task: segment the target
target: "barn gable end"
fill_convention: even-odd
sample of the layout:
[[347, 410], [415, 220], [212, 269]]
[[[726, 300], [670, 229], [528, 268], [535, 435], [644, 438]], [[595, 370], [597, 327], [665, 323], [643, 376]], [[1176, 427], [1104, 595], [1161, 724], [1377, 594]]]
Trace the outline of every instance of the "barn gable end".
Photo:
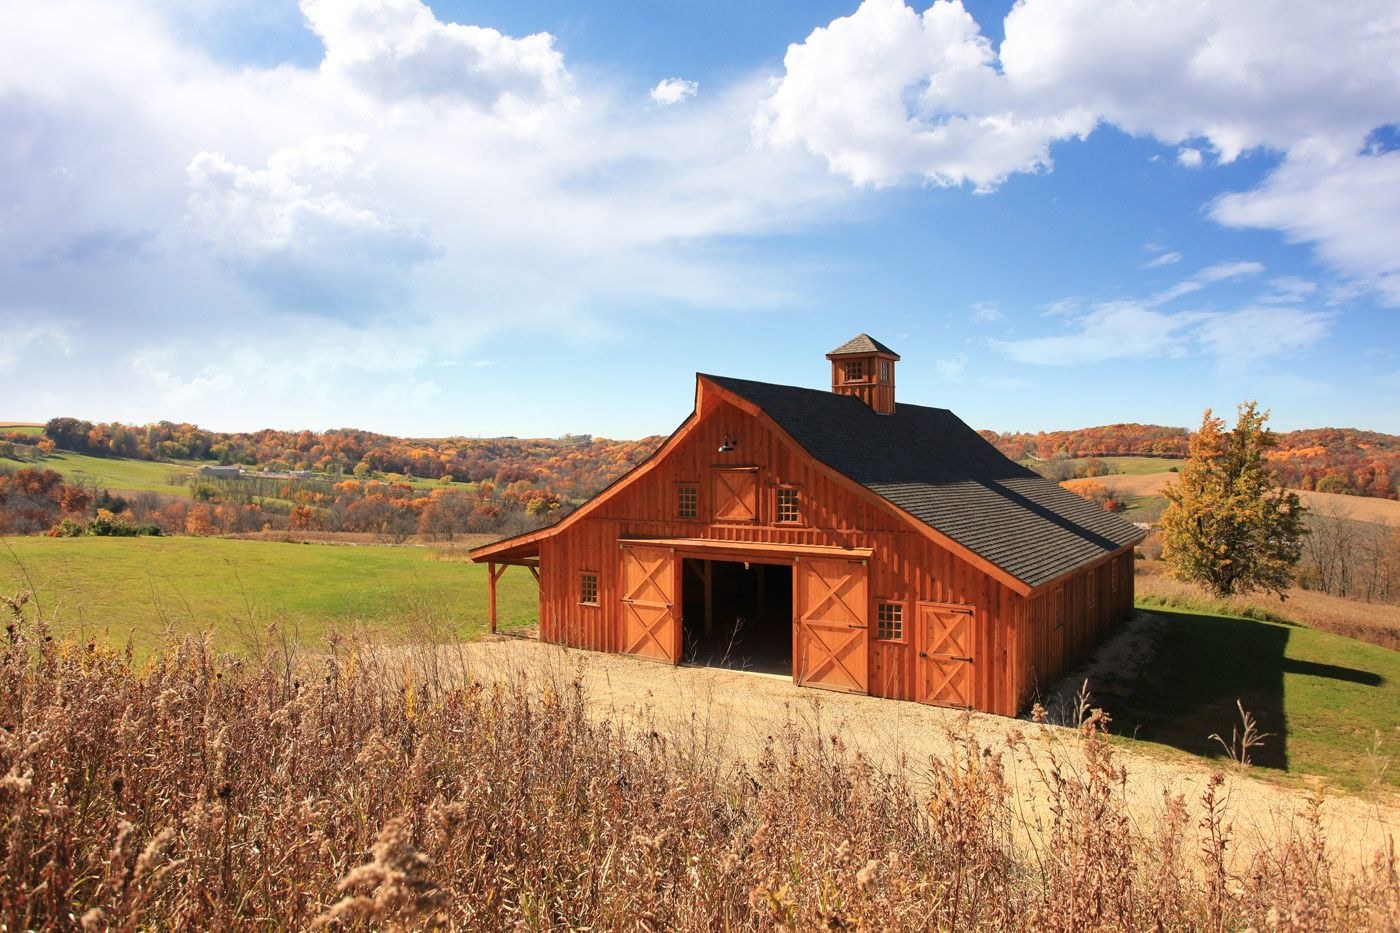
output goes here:
[[[650, 459], [554, 526], [473, 550], [475, 561], [528, 564], [539, 576], [541, 638], [549, 642], [676, 663], [725, 625], [749, 625], [746, 635], [787, 650], [796, 683], [1013, 715], [1127, 614], [1132, 604], [1131, 526], [1106, 524], [1051, 490], [987, 446], [1003, 465], [976, 448], [972, 473], [919, 457], [932, 438], [901, 438], [901, 432], [943, 430], [945, 448], [968, 444], [936, 410], [901, 404], [884, 413], [864, 398], [700, 375], [694, 412]], [[862, 418], [879, 420], [871, 451], [856, 450], [840, 433]], [[711, 619], [724, 588], [749, 587], [735, 606], [757, 619]], [[996, 527], [1032, 541], [1018, 546], [997, 541]]]

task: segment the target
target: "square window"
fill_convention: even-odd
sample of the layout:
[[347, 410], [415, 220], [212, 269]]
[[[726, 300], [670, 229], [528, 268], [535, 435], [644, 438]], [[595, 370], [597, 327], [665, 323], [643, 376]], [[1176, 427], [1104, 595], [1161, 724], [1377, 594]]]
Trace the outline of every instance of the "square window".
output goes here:
[[795, 488], [778, 488], [775, 493], [775, 519], [777, 523], [796, 523], [800, 521], [799, 500], [799, 491]]
[[844, 365], [844, 380], [847, 382], [860, 382], [865, 380], [865, 362], [861, 360], [847, 362]]
[[876, 606], [877, 640], [902, 641], [903, 637], [902, 620], [903, 612], [903, 605], [899, 603], [880, 602]]
[[698, 519], [698, 484], [687, 483], [677, 485], [677, 517], [681, 519]]
[[595, 606], [599, 604], [598, 593], [598, 574], [594, 572], [582, 572], [580, 579], [580, 595], [579, 602], [584, 605], [591, 605]]

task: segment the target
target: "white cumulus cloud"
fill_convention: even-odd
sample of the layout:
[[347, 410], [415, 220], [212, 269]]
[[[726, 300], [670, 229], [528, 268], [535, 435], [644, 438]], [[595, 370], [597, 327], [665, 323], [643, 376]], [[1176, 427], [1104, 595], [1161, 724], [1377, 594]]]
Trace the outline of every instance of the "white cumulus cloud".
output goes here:
[[513, 38], [491, 28], [440, 21], [422, 0], [354, 0], [301, 0], [300, 7], [311, 29], [319, 36], [326, 49], [321, 72], [341, 79], [369, 95], [384, 101], [423, 99], [466, 102], [478, 110], [519, 118], [568, 96], [571, 80], [562, 56], [548, 32]]
[[[1284, 154], [1284, 163], [1263, 188], [1220, 201], [1211, 215], [1225, 224], [1276, 228], [1297, 241], [1314, 243], [1325, 260], [1374, 287], [1391, 303], [1400, 303], [1394, 256], [1400, 256], [1400, 223], [1396, 197], [1355, 203], [1367, 184], [1375, 191], [1394, 189], [1394, 153], [1359, 154], [1372, 131], [1400, 116], [1400, 19], [1391, 0], [1320, 4], [1305, 0], [1150, 0], [1106, 4], [1098, 0], [1020, 0], [1004, 19], [1004, 40], [997, 49], [958, 0], [938, 0], [921, 13], [899, 0], [865, 0], [854, 13], [818, 28], [786, 51], [784, 71], [756, 118], [755, 133], [766, 145], [806, 148], [857, 185], [889, 186], [910, 180], [989, 191], [1014, 173], [1049, 170], [1052, 144], [1089, 134], [1102, 123], [1179, 148], [1176, 160], [1188, 168], [1204, 167], [1207, 149], [1223, 164], [1259, 147]], [[1368, 231], [1372, 246], [1358, 242]]]
[[699, 89], [699, 82], [672, 77], [661, 80], [650, 92], [650, 97], [653, 102], [662, 106], [670, 106], [689, 98], [695, 97]]

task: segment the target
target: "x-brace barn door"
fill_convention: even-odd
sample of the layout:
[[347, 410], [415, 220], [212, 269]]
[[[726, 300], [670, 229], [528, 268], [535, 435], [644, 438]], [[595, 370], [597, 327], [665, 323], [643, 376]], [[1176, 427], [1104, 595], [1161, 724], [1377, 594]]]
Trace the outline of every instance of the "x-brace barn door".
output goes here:
[[757, 519], [758, 500], [757, 485], [757, 470], [752, 468], [737, 469], [717, 469], [713, 471], [712, 487], [715, 521], [725, 523], [755, 523]]
[[863, 562], [827, 559], [802, 559], [797, 563], [795, 600], [796, 630], [795, 676], [798, 684], [861, 694], [868, 693], [868, 627], [867, 568]]
[[916, 699], [927, 704], [967, 708], [972, 705], [974, 659], [972, 653], [975, 617], [971, 606], [930, 603], [920, 603], [917, 632]]
[[673, 664], [679, 661], [680, 631], [677, 603], [677, 562], [672, 551], [664, 547], [624, 546], [621, 551], [623, 649], [625, 653]]

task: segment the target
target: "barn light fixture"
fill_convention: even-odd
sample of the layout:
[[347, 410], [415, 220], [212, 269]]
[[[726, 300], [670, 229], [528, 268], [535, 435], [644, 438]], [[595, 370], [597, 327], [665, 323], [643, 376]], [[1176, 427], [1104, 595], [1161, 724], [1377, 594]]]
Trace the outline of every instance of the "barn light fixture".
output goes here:
[[735, 449], [736, 445], [735, 441], [727, 432], [718, 450], [719, 453], [727, 453], [731, 452]]

